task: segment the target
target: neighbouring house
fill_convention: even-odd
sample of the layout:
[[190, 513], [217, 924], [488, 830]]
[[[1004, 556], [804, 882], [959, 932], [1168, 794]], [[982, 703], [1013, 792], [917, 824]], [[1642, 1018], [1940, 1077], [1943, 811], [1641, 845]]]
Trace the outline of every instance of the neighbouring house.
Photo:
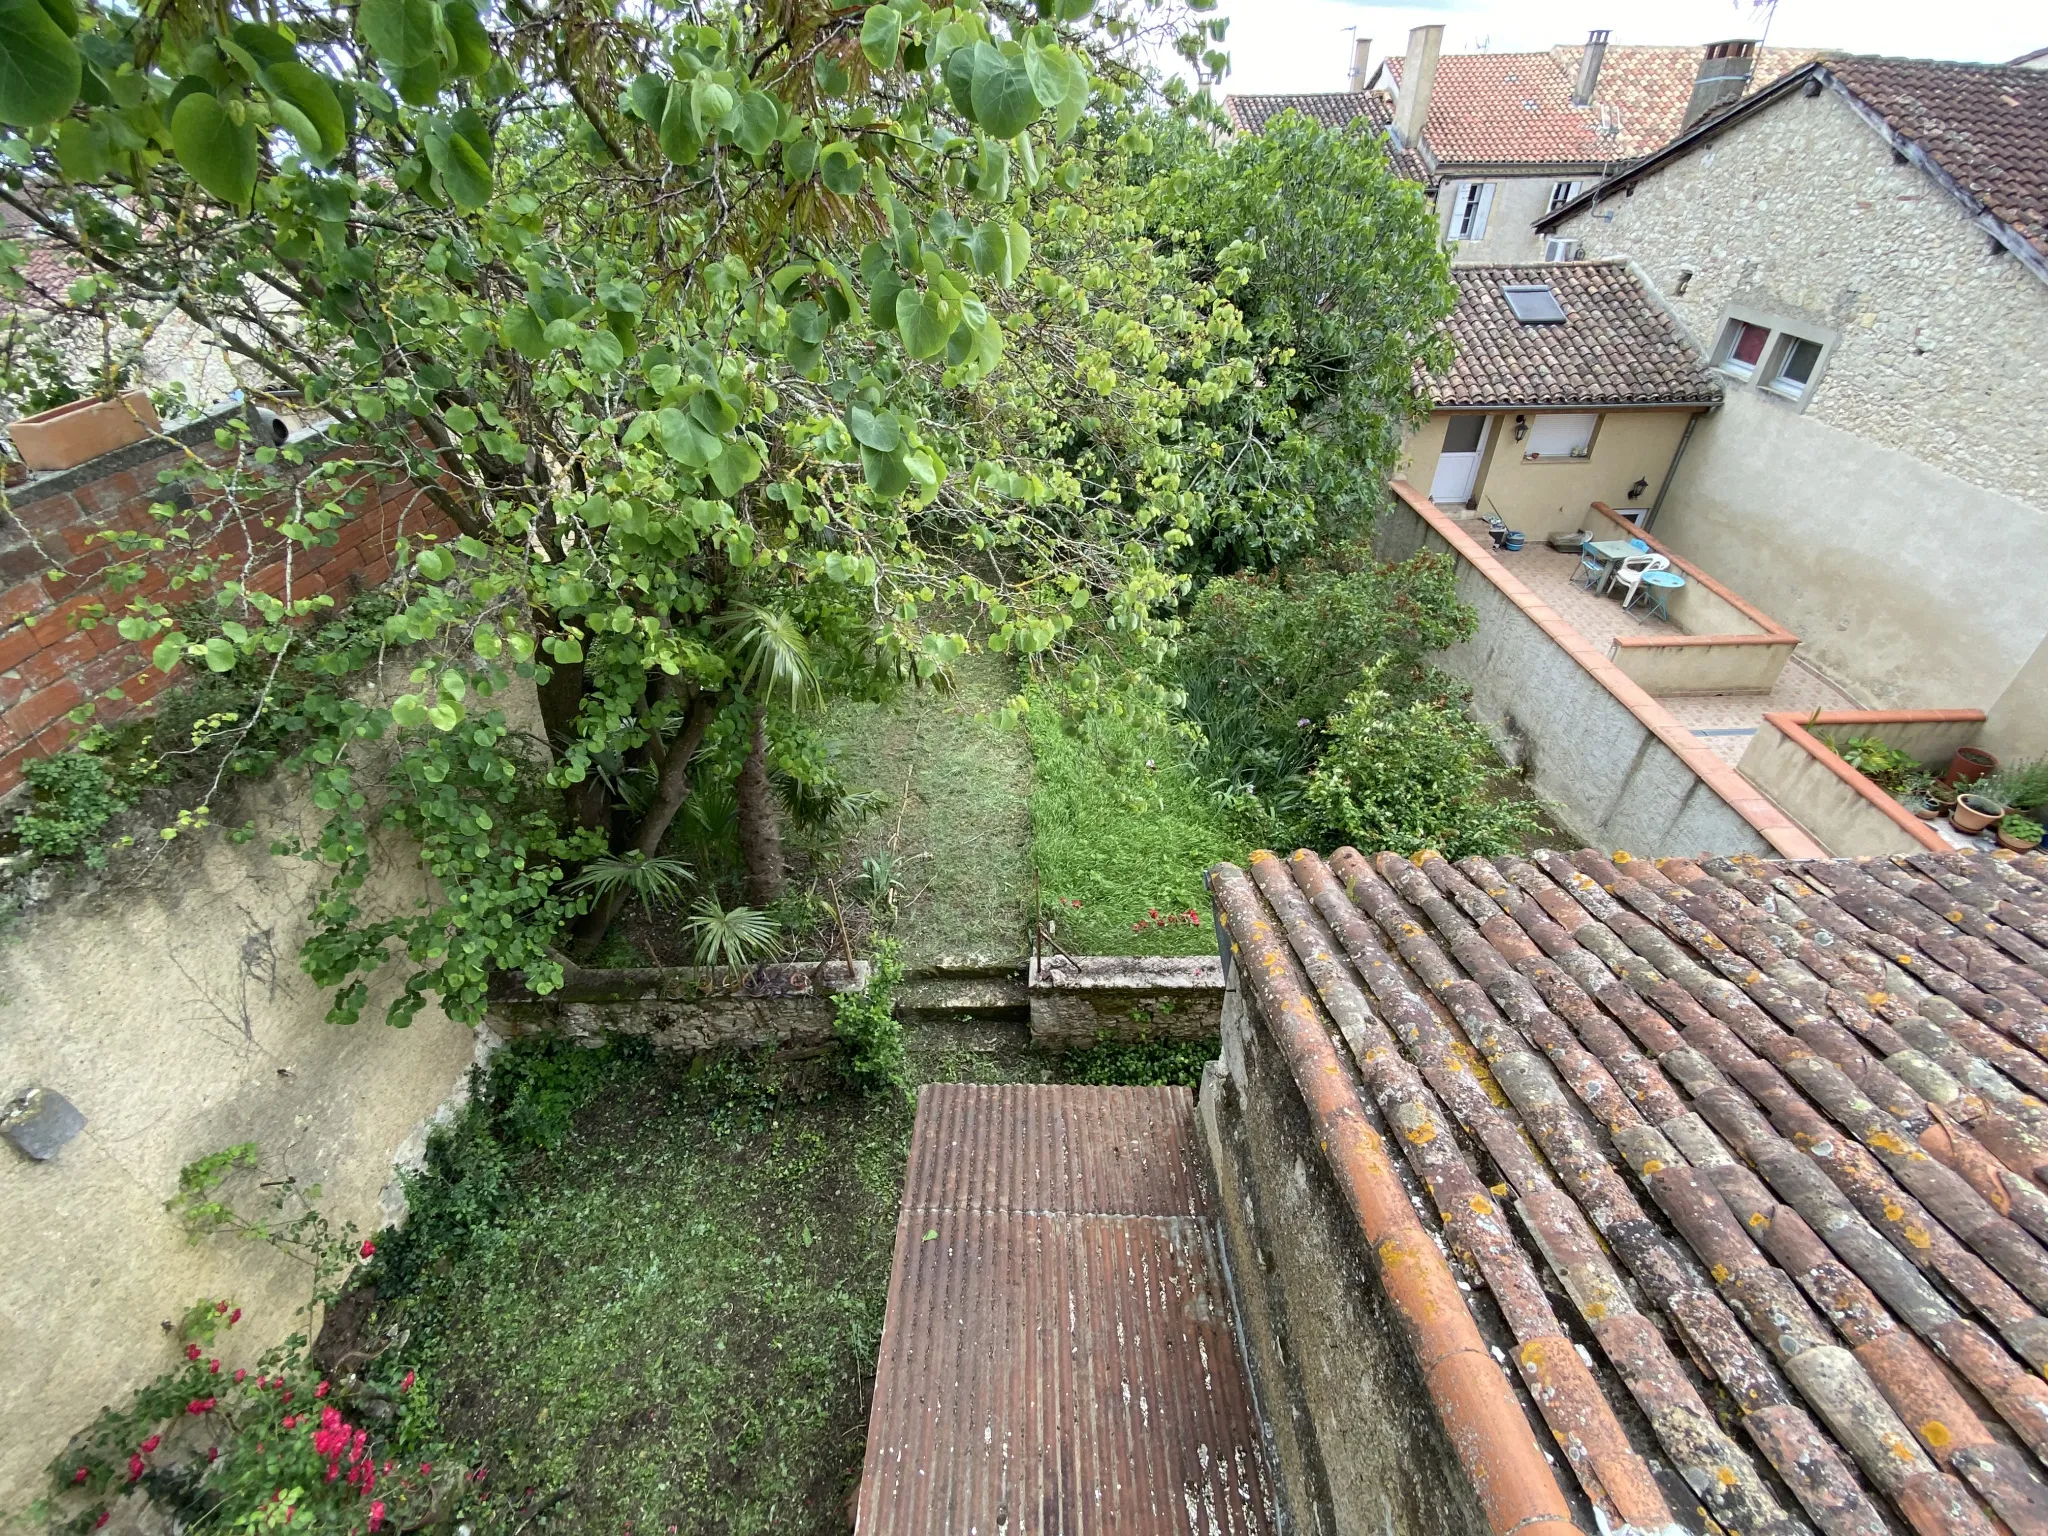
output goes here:
[[1989, 715], [1980, 743], [2005, 756], [2048, 753], [2048, 603], [2041, 594], [2048, 533], [2048, 141], [2048, 73], [2032, 68], [1847, 56], [1813, 62], [1702, 124], [1617, 178], [1537, 221], [1545, 235], [1575, 239], [1592, 258], [1626, 258], [1721, 378], [1724, 402], [1695, 432], [1654, 521], [1661, 540], [1739, 588], [1805, 638], [1805, 653], [1878, 708], [1982, 709]]
[[1439, 505], [1492, 513], [1534, 539], [1586, 526], [1595, 500], [1620, 508], [1649, 507], [1665, 485], [1692, 423], [1721, 400], [1722, 387], [1702, 356], [1623, 262], [1600, 261], [1457, 267], [1459, 300], [1446, 325], [1457, 352], [1449, 373], [1426, 380], [1436, 408], [1404, 443], [1402, 475]]
[[1421, 155], [1391, 137], [1392, 102], [1385, 95], [1354, 89], [1343, 92], [1269, 95], [1234, 95], [1226, 97], [1223, 107], [1235, 133], [1259, 133], [1269, 121], [1290, 109], [1326, 127], [1342, 129], [1358, 122], [1385, 144], [1395, 173], [1433, 193], [1435, 183]]
[[1766, 48], [1746, 39], [1695, 47], [1611, 45], [1605, 30], [1591, 32], [1587, 43], [1528, 53], [1440, 54], [1441, 25], [1414, 28], [1404, 57], [1385, 58], [1364, 81], [1365, 94], [1382, 96], [1393, 137], [1421, 156], [1437, 199], [1443, 239], [1456, 247], [1454, 261], [1483, 263], [1545, 259], [1547, 241], [1534, 229], [1534, 221], [1743, 96], [1753, 81], [1770, 81], [1814, 57], [1814, 52]]

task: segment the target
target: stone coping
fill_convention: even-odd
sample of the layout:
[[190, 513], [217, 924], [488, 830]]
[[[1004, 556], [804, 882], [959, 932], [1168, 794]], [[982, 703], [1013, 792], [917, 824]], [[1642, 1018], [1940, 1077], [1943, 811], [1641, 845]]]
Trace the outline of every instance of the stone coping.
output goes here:
[[1057, 955], [1035, 957], [1030, 963], [1026, 979], [1033, 990], [1089, 991], [1100, 990], [1162, 992], [1179, 990], [1220, 991], [1225, 984], [1221, 960], [1215, 956], [1158, 957], [1152, 956], [1071, 956]]
[[710, 997], [789, 998], [824, 996], [864, 988], [871, 973], [867, 961], [856, 961], [851, 973], [843, 960], [819, 962], [773, 962], [741, 971], [720, 967], [568, 968], [562, 986], [551, 993], [535, 994], [515, 979], [502, 974], [494, 979], [489, 993], [493, 1003], [550, 1004], [697, 1000]]
[[[1605, 1529], [1671, 1530], [1645, 1463], [1680, 1470], [1713, 1521], [1749, 1536], [1907, 1531], [1932, 1536], [2036, 1527], [2047, 1495], [2048, 1241], [2048, 857], [1948, 850], [1888, 858], [1646, 860], [1541, 850], [1523, 858], [1367, 857], [1349, 848], [1214, 867], [1208, 879], [1248, 1003], [1282, 1046], [1430, 1391], [1498, 1534], [1557, 1521], [1549, 1475], [1520, 1475], [1539, 1418]], [[1439, 1367], [1470, 1354], [1468, 1298], [1437, 1275], [1447, 1250], [1489, 1295], [1520, 1346], [1461, 1376]], [[1559, 1324], [1568, 1308], [1591, 1341], [1580, 1357]], [[1526, 1417], [1508, 1392], [1511, 1370], [1528, 1386]], [[1420, 1197], [1409, 1203], [1394, 1156], [1408, 1163]]]
[[1615, 645], [1628, 648], [1663, 648], [1718, 645], [1799, 645], [1799, 637], [1701, 569], [1671, 551], [1646, 530], [1619, 515], [1607, 503], [1593, 501], [1590, 509], [1650, 546], [1651, 550], [1666, 557], [1677, 571], [1733, 607], [1759, 626], [1763, 633], [1732, 635], [1616, 636]]
[[1804, 715], [1793, 712], [1767, 712], [1763, 720], [1814, 759], [1923, 847], [1937, 853], [1947, 853], [1951, 846], [1926, 823], [1916, 817], [1808, 730], [1807, 726], [1873, 727], [1920, 724], [1980, 724], [1987, 718], [1982, 710], [1912, 710], [1904, 711], [1827, 711]]
[[1465, 561], [1478, 571], [1619, 702], [1702, 782], [1779, 853], [1789, 858], [1825, 858], [1829, 851], [1683, 726], [1669, 711], [1509, 570], [1496, 557], [1412, 485], [1397, 478], [1389, 488]]

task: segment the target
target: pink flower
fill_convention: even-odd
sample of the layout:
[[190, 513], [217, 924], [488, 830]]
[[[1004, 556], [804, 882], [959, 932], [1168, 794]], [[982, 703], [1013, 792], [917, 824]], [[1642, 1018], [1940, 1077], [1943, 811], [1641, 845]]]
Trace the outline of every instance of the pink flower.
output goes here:
[[315, 1398], [324, 1398], [328, 1393], [330, 1389], [330, 1382], [323, 1380], [317, 1386], [314, 1393]]
[[233, 1378], [234, 1382], [238, 1384], [242, 1383], [245, 1379], [247, 1374], [245, 1369], [239, 1368], [234, 1372]]
[[370, 1509], [369, 1528], [374, 1531], [382, 1524], [385, 1512], [385, 1506], [384, 1501], [378, 1500], [373, 1502]]
[[89, 1476], [89, 1469], [82, 1466], [75, 1471], [72, 1483], [77, 1484], [85, 1482]]
[[373, 1241], [366, 1239], [360, 1245], [360, 1256], [364, 1259], [368, 1259], [374, 1256], [376, 1249]]
[[401, 1392], [409, 1392], [414, 1384], [415, 1372], [410, 1369], [406, 1372], [401, 1384]]
[[213, 1410], [217, 1400], [210, 1397], [193, 1399], [187, 1404], [186, 1412], [190, 1415], [199, 1415]]
[[237, 1307], [229, 1314], [228, 1321], [230, 1327], [239, 1322], [242, 1315], [241, 1309]]
[[186, 1352], [188, 1359], [196, 1361], [200, 1358], [202, 1352], [198, 1344], [189, 1344]]
[[220, 1453], [218, 1446], [209, 1447], [208, 1454], [209, 1464], [218, 1460]]
[[420, 1474], [423, 1476], [430, 1475], [432, 1471], [432, 1464], [424, 1461], [420, 1466]]
[[106, 1525], [110, 1519], [112, 1510], [108, 1510], [103, 1510], [94, 1525], [94, 1529], [98, 1529]]
[[217, 1357], [209, 1361], [209, 1373], [216, 1375], [220, 1374], [221, 1362]]
[[146, 1454], [154, 1452], [161, 1442], [161, 1435], [154, 1434], [141, 1443], [140, 1448], [141, 1453]]
[[129, 1460], [129, 1482], [133, 1483], [139, 1480], [144, 1469], [144, 1464], [141, 1454], [132, 1454]]
[[282, 1419], [282, 1427], [288, 1431], [296, 1427], [297, 1421], [296, 1417], [288, 1415]]
[[217, 1314], [223, 1314], [227, 1312], [229, 1308], [229, 1302], [224, 1299], [217, 1302], [215, 1310]]

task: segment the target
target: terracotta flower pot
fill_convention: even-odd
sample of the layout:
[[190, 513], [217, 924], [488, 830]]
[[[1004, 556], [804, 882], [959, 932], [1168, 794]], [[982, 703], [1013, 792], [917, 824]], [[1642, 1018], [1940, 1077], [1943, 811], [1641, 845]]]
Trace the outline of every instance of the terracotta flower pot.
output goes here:
[[1961, 831], [1971, 833], [1979, 832], [2000, 820], [2007, 813], [2007, 808], [1985, 797], [1965, 793], [1960, 796], [1952, 814], [1953, 824]]
[[13, 422], [8, 431], [24, 463], [32, 471], [66, 470], [158, 432], [160, 423], [146, 392], [131, 389], [111, 400], [80, 400]]
[[1946, 773], [1942, 776], [1945, 782], [1960, 786], [1986, 776], [1998, 768], [1998, 759], [1993, 754], [1974, 747], [1962, 747], [1955, 752]]
[[1924, 802], [1907, 802], [1907, 809], [1917, 818], [1926, 822], [1934, 822], [1941, 818], [1942, 808], [1930, 801]]
[[2037, 835], [2024, 839], [2014, 838], [2008, 835], [2001, 826], [1995, 833], [1996, 840], [2000, 846], [2014, 852], [2027, 852], [2039, 847], [2042, 839]]

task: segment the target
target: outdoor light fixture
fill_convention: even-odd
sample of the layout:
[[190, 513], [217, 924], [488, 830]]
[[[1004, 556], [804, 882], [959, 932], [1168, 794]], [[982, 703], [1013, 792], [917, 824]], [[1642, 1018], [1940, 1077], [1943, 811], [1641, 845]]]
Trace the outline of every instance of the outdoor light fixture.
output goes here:
[[1516, 414], [1513, 435], [1514, 440], [1518, 442], [1523, 440], [1527, 436], [1528, 428], [1525, 415]]
[[1641, 497], [1647, 489], [1648, 481], [1646, 477], [1636, 479], [1627, 492], [1627, 498], [1632, 502]]

